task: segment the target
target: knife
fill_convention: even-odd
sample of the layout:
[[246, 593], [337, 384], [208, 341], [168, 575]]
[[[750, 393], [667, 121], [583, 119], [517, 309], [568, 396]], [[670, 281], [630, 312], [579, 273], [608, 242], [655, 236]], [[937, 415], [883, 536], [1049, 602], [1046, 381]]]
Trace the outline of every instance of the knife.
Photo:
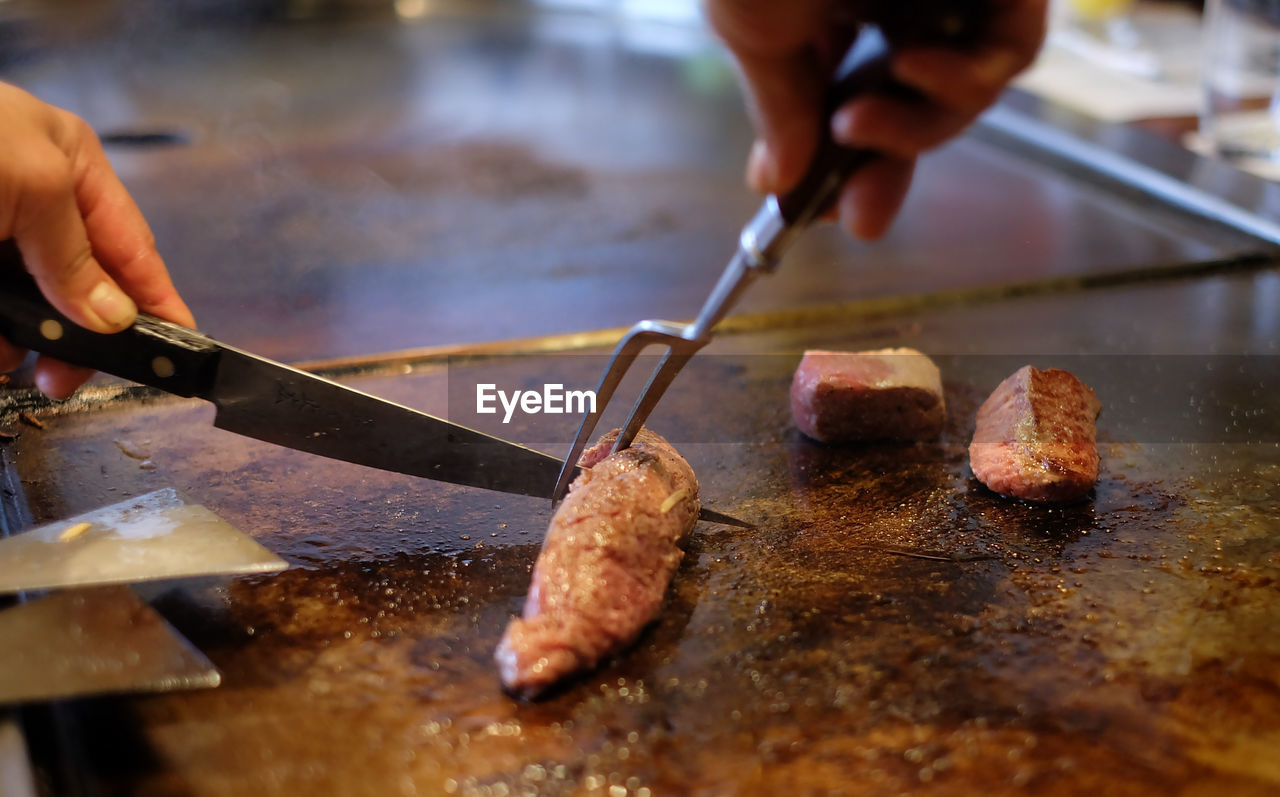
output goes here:
[[[452, 483], [520, 495], [549, 497], [563, 463], [561, 459], [412, 409], [219, 342], [195, 331], [141, 312], [132, 327], [114, 334], [99, 334], [80, 327], [52, 307], [23, 268], [20, 255], [12, 241], [0, 242], [0, 334], [14, 344], [72, 364], [100, 371], [184, 397], [196, 397], [212, 402], [216, 408], [214, 427], [297, 450], [380, 469]], [[701, 519], [749, 528], [750, 524], [704, 508]]]

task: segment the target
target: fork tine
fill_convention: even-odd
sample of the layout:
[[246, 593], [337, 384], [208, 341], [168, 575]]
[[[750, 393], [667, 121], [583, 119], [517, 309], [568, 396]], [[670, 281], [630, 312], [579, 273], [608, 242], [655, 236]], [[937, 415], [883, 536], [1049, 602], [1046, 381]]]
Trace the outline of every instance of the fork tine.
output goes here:
[[595, 409], [584, 416], [569, 452], [565, 459], [552, 496], [553, 503], [563, 498], [576, 471], [578, 461], [589, 439], [620, 383], [642, 350], [656, 341], [654, 332], [642, 326], [643, 322], [630, 330], [617, 346], [597, 389]]
[[658, 402], [662, 397], [676, 376], [700, 346], [694, 344], [692, 347], [671, 345], [652, 372], [648, 381], [638, 397], [613, 447], [614, 452], [623, 450], [629, 446]]

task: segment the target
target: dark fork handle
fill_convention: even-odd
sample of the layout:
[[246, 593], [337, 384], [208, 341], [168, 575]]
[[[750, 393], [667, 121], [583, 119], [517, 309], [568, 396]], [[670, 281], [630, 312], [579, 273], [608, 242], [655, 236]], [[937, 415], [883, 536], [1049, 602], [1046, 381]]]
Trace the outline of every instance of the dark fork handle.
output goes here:
[[12, 240], [0, 242], [0, 335], [17, 346], [35, 351], [68, 363], [100, 371], [186, 397], [199, 395], [206, 391], [216, 373], [218, 350], [211, 340], [194, 330], [142, 313], [133, 326], [115, 334], [103, 334], [84, 329], [60, 313], [45, 299], [32, 277], [26, 272], [19, 252]]

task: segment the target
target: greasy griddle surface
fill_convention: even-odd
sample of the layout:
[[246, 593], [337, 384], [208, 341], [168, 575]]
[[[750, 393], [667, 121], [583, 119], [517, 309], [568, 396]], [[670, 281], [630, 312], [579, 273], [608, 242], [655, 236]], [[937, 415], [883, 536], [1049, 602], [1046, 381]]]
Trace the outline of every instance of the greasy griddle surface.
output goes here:
[[[13, 444], [37, 522], [169, 484], [209, 507], [292, 562], [284, 574], [177, 585], [154, 594], [155, 604], [224, 671], [219, 690], [83, 702], [76, 706], [92, 777], [109, 793], [562, 794], [895, 794], [914, 789], [938, 793], [1271, 793], [1280, 787], [1273, 746], [1280, 738], [1280, 605], [1276, 600], [1280, 463], [1274, 444], [1166, 443], [1117, 439], [1104, 409], [1101, 480], [1088, 501], [1054, 508], [1007, 501], [989, 493], [969, 475], [965, 449], [977, 405], [999, 377], [970, 377], [944, 366], [950, 422], [938, 442], [834, 448], [805, 441], [790, 425], [784, 397], [797, 355], [712, 359], [681, 377], [662, 409], [661, 426], [693, 464], [711, 506], [759, 523], [756, 532], [699, 524], [661, 615], [630, 651], [540, 703], [522, 704], [501, 693], [490, 655], [507, 621], [519, 608], [550, 508], [545, 503], [386, 474], [253, 443], [209, 427], [210, 408], [176, 401], [134, 402], [51, 418]], [[452, 381], [505, 368], [514, 383], [544, 376], [547, 362], [515, 359], [420, 368], [412, 373], [354, 380], [358, 388], [439, 411]], [[739, 349], [785, 350], [802, 338], [823, 345], [884, 345], [865, 324], [857, 331], [774, 333]], [[947, 331], [895, 323], [899, 339], [923, 347]], [[1119, 372], [1110, 384], [1092, 384], [1104, 399], [1129, 387]], [[710, 426], [735, 430], [733, 440], [711, 439]]]

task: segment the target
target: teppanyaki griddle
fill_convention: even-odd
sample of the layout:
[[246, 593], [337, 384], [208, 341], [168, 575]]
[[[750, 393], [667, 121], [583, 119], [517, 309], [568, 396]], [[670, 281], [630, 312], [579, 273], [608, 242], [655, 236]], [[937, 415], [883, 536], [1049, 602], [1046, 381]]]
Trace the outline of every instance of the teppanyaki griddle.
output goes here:
[[[1267, 791], [1278, 784], [1255, 740], [1277, 731], [1275, 580], [1280, 554], [1274, 533], [1279, 467], [1273, 418], [1232, 436], [1216, 430], [1250, 401], [1249, 384], [1212, 380], [1197, 387], [1199, 424], [1150, 425], [1125, 410], [1141, 372], [1149, 383], [1228, 363], [1268, 379], [1267, 336], [1236, 305], [1276, 289], [1277, 274], [1266, 273], [861, 317], [729, 336], [685, 376], [653, 422], [688, 455], [708, 491], [762, 526], [757, 534], [700, 525], [660, 617], [633, 649], [544, 702], [523, 705], [500, 692], [491, 660], [493, 646], [523, 597], [549, 508], [534, 499], [508, 499], [344, 466], [241, 441], [198, 422], [202, 408], [165, 400], [131, 401], [50, 417], [44, 431], [22, 435], [13, 450], [36, 516], [60, 513], [112, 491], [142, 489], [158, 472], [292, 561], [288, 573], [162, 595], [156, 605], [224, 671], [224, 686], [213, 692], [83, 706], [80, 766], [108, 791], [164, 790], [182, 782], [204, 794], [319, 792], [372, 794], [413, 787], [428, 793], [574, 793], [618, 787], [632, 793], [755, 794], [786, 787], [799, 793], [989, 792], [1144, 794], [1186, 786]], [[973, 413], [986, 390], [1024, 360], [1042, 366], [1071, 365], [1103, 396], [1103, 475], [1093, 496], [1079, 504], [1048, 508], [999, 499], [971, 479], [964, 460]], [[944, 369], [950, 422], [936, 443], [830, 448], [803, 440], [789, 424], [786, 397], [791, 368], [805, 346], [871, 348], [892, 342], [932, 351]], [[569, 356], [419, 363], [412, 374], [350, 376], [382, 395], [438, 403], [460, 379], [594, 373], [593, 357]], [[1113, 342], [1120, 355], [1084, 355], [1120, 307], [1140, 330], [1175, 307], [1196, 305], [1207, 291], [1222, 304], [1153, 348], [1141, 333]], [[1046, 317], [1071, 317], [1024, 352], [1001, 331]], [[147, 434], [155, 471], [140, 471], [113, 440]], [[1200, 352], [1206, 333], [1239, 356]], [[38, 478], [54, 462], [59, 480]]]

